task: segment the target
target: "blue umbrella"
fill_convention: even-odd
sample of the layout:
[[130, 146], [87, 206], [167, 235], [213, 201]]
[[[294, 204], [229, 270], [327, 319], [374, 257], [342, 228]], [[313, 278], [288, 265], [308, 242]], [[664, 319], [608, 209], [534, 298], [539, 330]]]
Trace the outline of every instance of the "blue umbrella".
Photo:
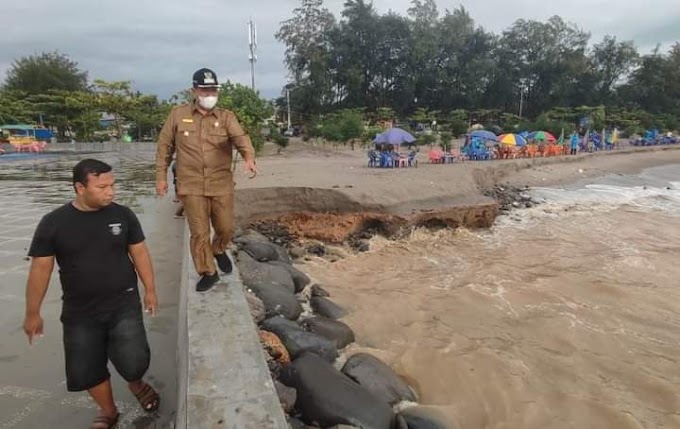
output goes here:
[[374, 140], [374, 143], [383, 143], [388, 144], [399, 145], [405, 143], [411, 143], [415, 142], [416, 138], [406, 131], [402, 129], [398, 128], [392, 128], [380, 134], [378, 134]]
[[498, 137], [492, 132], [487, 130], [475, 130], [470, 133], [470, 137], [477, 138], [485, 140], [497, 141]]

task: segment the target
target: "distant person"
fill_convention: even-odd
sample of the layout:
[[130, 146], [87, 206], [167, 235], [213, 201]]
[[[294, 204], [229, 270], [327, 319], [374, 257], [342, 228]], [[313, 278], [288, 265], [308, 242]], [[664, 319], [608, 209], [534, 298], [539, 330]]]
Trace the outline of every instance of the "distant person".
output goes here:
[[55, 260], [58, 264], [63, 293], [62, 320], [67, 390], [73, 392], [87, 390], [100, 409], [100, 415], [93, 420], [92, 428], [110, 428], [116, 426], [119, 416], [113, 397], [107, 364], [110, 360], [146, 412], [158, 410], [160, 399], [156, 391], [142, 379], [149, 366], [150, 352], [142, 316], [142, 308], [138, 291], [138, 275], [144, 286], [144, 308], [155, 317], [158, 308], [152, 264], [140, 223], [134, 213], [127, 207], [114, 203], [114, 178], [111, 166], [94, 159], [84, 159], [74, 167], [72, 180], [76, 195], [75, 199], [43, 217], [35, 231], [29, 252], [32, 258], [27, 284], [24, 329], [30, 343], [44, 332], [40, 311], [49, 283]]
[[578, 135], [575, 131], [571, 136], [570, 141], [570, 154], [572, 155], [576, 155], [578, 150], [579, 143], [579, 139]]
[[[252, 143], [233, 112], [217, 107], [219, 85], [216, 74], [210, 69], [204, 68], [196, 71], [193, 76], [193, 102], [173, 108], [160, 133], [157, 144], [156, 171], [156, 189], [158, 195], [164, 196], [168, 192], [167, 171], [175, 151], [177, 155], [177, 194], [183, 206], [190, 232], [190, 249], [195, 268], [201, 277], [196, 286], [196, 291], [207, 291], [219, 281], [217, 266], [224, 273], [232, 272], [232, 264], [226, 252], [234, 233], [234, 181], [231, 169], [233, 148], [237, 149], [245, 161], [246, 172], [257, 174]], [[211, 243], [211, 224], [216, 232]]]

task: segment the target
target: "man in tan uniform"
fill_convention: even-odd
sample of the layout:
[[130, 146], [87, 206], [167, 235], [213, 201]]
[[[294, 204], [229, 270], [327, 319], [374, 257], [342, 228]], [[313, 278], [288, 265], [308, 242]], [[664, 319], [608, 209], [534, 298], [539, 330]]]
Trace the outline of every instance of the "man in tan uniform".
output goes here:
[[[231, 169], [233, 148], [237, 149], [245, 161], [246, 172], [257, 174], [254, 158], [254, 150], [250, 141], [233, 112], [216, 107], [219, 84], [215, 72], [204, 68], [195, 72], [193, 78], [194, 102], [173, 108], [160, 133], [157, 145], [156, 174], [156, 186], [158, 195], [164, 196], [168, 191], [167, 170], [176, 151], [177, 179], [177, 194], [183, 205], [191, 236], [190, 247], [195, 268], [201, 277], [196, 287], [197, 291], [207, 291], [219, 280], [216, 264], [225, 274], [232, 271], [231, 261], [226, 253], [227, 246], [233, 237], [234, 229], [234, 183]], [[210, 224], [215, 230], [214, 239], [210, 241]]]

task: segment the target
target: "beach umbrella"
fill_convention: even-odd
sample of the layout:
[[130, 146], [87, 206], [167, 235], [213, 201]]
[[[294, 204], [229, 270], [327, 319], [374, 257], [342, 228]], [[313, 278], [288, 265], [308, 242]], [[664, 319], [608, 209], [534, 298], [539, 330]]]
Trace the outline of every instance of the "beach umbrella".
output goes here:
[[555, 142], [557, 139], [551, 133], [544, 131], [537, 131], [530, 133], [528, 137], [533, 140], [540, 141], [551, 142]]
[[481, 130], [485, 129], [484, 128], [484, 126], [478, 123], [475, 123], [470, 127], [468, 131]]
[[402, 129], [398, 128], [392, 128], [380, 134], [378, 134], [374, 140], [373, 139], [374, 143], [382, 143], [386, 144], [399, 145], [405, 143], [412, 143], [416, 141], [415, 137], [406, 131]]
[[485, 130], [475, 130], [470, 133], [470, 137], [477, 138], [485, 140], [497, 141], [499, 139], [498, 138], [493, 132]]
[[525, 139], [521, 136], [517, 134], [505, 134], [500, 136], [499, 137], [499, 143], [510, 146], [525, 146], [527, 143]]

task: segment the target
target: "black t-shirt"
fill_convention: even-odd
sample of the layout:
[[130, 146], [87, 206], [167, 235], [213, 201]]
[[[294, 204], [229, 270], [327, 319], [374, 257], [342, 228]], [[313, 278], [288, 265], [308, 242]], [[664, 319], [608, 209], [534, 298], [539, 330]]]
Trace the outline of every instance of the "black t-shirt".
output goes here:
[[58, 264], [63, 293], [62, 321], [86, 318], [102, 312], [114, 311], [124, 304], [133, 302], [139, 305], [136, 271], [128, 253], [128, 245], [140, 243], [145, 239], [140, 223], [134, 213], [127, 207], [113, 203], [100, 210], [88, 212], [77, 209], [69, 203], [44, 216], [36, 228], [29, 252], [29, 256], [36, 257], [55, 256]]

